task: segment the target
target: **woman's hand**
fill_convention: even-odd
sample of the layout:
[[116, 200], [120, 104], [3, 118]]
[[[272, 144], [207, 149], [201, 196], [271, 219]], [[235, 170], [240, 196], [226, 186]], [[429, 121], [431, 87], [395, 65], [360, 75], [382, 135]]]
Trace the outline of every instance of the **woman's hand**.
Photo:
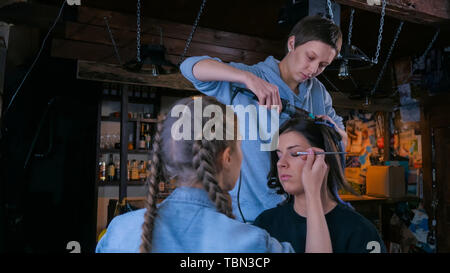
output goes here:
[[248, 89], [252, 91], [257, 97], [260, 105], [265, 105], [269, 110], [271, 107], [276, 105], [279, 106], [278, 111], [280, 114], [282, 109], [282, 105], [280, 97], [278, 88], [276, 85], [269, 83], [250, 72], [245, 72], [245, 79], [244, 83]]
[[328, 172], [328, 167], [325, 161], [325, 155], [315, 155], [314, 152], [324, 152], [322, 149], [313, 147], [307, 150], [308, 155], [303, 155], [302, 159], [306, 160], [302, 173], [302, 182], [306, 197], [310, 196], [314, 198], [320, 198], [321, 190], [323, 184], [326, 179], [326, 176]]
[[332, 246], [331, 239], [327, 224], [323, 207], [322, 193], [322, 189], [327, 179], [328, 167], [325, 162], [325, 155], [315, 155], [314, 152], [323, 152], [323, 150], [318, 148], [308, 148], [309, 154], [302, 158], [307, 161], [303, 167], [302, 176], [302, 181], [305, 193], [306, 204], [307, 224], [305, 251], [307, 253], [332, 253]]

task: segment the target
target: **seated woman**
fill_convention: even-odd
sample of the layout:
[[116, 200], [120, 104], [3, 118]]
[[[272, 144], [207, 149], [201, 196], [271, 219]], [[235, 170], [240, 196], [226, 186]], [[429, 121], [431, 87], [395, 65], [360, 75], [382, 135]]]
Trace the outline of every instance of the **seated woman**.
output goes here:
[[[287, 195], [286, 201], [278, 206], [263, 212], [256, 218], [254, 225], [266, 229], [270, 235], [282, 242], [290, 242], [296, 252], [308, 252], [310, 246], [317, 244], [324, 246], [330, 245], [332, 252], [348, 252], [352, 253], [377, 252], [386, 252], [385, 246], [373, 224], [346, 204], [340, 203], [337, 194], [337, 189], [344, 188], [349, 191], [354, 192], [345, 180], [338, 154], [324, 155], [319, 152], [338, 152], [337, 144], [340, 138], [334, 129], [334, 124], [320, 118], [298, 116], [284, 123], [279, 130], [279, 141], [277, 150], [271, 153], [271, 170], [268, 175], [270, 188], [278, 189], [277, 193]], [[319, 230], [315, 228], [324, 220], [326, 221], [325, 230]], [[307, 155], [297, 153], [307, 151]]]
[[[146, 203], [146, 208], [121, 215], [112, 220], [106, 232], [97, 245], [96, 252], [139, 252], [143, 253], [154, 252], [294, 252], [290, 243], [280, 243], [264, 230], [254, 226], [242, 223], [234, 219], [228, 192], [234, 187], [240, 172], [242, 158], [237, 121], [237, 117], [231, 110], [232, 115], [225, 115], [227, 107], [212, 97], [189, 97], [176, 102], [172, 108], [178, 107], [180, 118], [170, 115], [158, 126], [152, 150], [153, 163], [151, 167], [151, 175], [148, 181], [148, 193]], [[227, 132], [220, 137], [207, 138], [203, 129], [211, 125], [210, 119], [194, 114], [194, 105], [199, 105], [197, 100], [201, 100], [200, 104], [204, 109], [208, 106], [214, 106], [222, 111], [223, 115], [215, 114], [214, 119], [221, 121], [210, 127], [210, 132]], [[157, 206], [158, 182], [176, 179], [177, 187], [170, 196]], [[183, 130], [188, 130], [188, 139], [178, 138], [178, 131], [173, 129], [183, 120], [191, 123], [188, 127], [183, 125]], [[197, 123], [201, 125], [199, 135], [195, 128]]]

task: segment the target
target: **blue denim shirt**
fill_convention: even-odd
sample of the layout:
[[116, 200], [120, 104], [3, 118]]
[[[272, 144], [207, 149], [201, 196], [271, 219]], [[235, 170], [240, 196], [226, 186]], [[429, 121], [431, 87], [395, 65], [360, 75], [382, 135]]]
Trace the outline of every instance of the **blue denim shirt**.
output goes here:
[[[243, 220], [239, 211], [238, 203], [246, 221], [251, 222], [263, 211], [274, 207], [285, 199], [280, 195], [276, 194], [275, 190], [267, 188], [267, 175], [270, 169], [270, 152], [261, 150], [261, 143], [265, 143], [262, 139], [250, 140], [248, 136], [256, 131], [256, 124], [261, 128], [267, 128], [270, 118], [262, 122], [259, 116], [253, 120], [251, 116], [247, 123], [238, 116], [239, 120], [240, 131], [243, 136], [242, 145], [243, 159], [241, 173], [241, 186], [239, 196], [239, 204], [237, 199], [239, 186], [239, 179], [235, 187], [230, 193], [233, 205], [233, 212], [239, 220]], [[270, 55], [265, 61], [250, 66], [240, 63], [228, 63], [233, 67], [250, 72], [270, 83], [278, 86], [280, 97], [286, 100], [291, 104], [304, 109], [316, 115], [328, 115], [339, 127], [344, 128], [342, 118], [338, 116], [332, 106], [332, 99], [321, 82], [315, 78], [309, 79], [299, 84], [299, 95], [295, 94], [280, 77], [279, 61]], [[192, 82], [195, 88], [206, 95], [213, 96], [226, 105], [241, 105], [245, 107], [250, 104], [257, 106], [258, 102], [243, 93], [239, 93], [233, 98], [233, 88], [246, 86], [238, 83], [213, 81], [209, 82], [198, 81], [193, 75], [192, 68], [198, 62], [205, 59], [213, 59], [221, 62], [220, 59], [207, 56], [187, 58], [181, 65], [180, 69], [185, 78]], [[289, 115], [283, 112], [278, 119], [280, 126], [288, 119]]]
[[[173, 252], [177, 253], [194, 252], [221, 252], [230, 253], [249, 252], [253, 253], [278, 252], [294, 252], [291, 244], [286, 242], [280, 243], [264, 230], [252, 225], [242, 223], [216, 211], [215, 205], [210, 200], [206, 191], [202, 189], [187, 187], [179, 187], [159, 205], [154, 228], [152, 252]], [[142, 225], [144, 221], [145, 208], [115, 217], [111, 222], [105, 234], [99, 242], [96, 248], [96, 253], [134, 253], [139, 252], [139, 247], [141, 243]]]

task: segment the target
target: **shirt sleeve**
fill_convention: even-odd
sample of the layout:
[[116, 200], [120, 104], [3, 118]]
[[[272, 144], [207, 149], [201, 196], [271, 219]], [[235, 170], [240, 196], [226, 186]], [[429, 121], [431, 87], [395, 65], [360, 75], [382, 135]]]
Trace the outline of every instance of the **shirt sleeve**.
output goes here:
[[214, 58], [207, 56], [196, 56], [194, 57], [190, 57], [183, 61], [180, 66], [180, 70], [183, 76], [192, 83], [197, 90], [204, 94], [208, 96], [212, 96], [216, 98], [221, 102], [227, 105], [231, 104], [231, 100], [232, 94], [231, 85], [229, 82], [219, 81], [201, 81], [196, 78], [193, 74], [193, 67], [199, 62], [206, 59], [210, 59], [222, 62], [219, 58]]
[[332, 99], [330, 94], [326, 91], [325, 87], [323, 87], [324, 97], [325, 101], [324, 102], [326, 115], [330, 117], [336, 124], [339, 127], [344, 130], [345, 130], [345, 127], [343, 123], [343, 118], [338, 115], [332, 105]]
[[267, 235], [268, 236], [267, 243], [267, 249], [269, 253], [295, 253], [295, 252], [292, 246], [289, 242], [280, 242], [274, 238]]
[[347, 253], [387, 253], [386, 248], [384, 243], [375, 227], [372, 225], [358, 225], [356, 229], [351, 236], [347, 249]]

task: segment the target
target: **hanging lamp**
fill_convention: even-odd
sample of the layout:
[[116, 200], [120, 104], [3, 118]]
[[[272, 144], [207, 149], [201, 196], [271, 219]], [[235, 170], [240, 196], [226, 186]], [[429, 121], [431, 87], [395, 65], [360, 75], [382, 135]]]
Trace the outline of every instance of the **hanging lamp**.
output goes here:
[[[343, 44], [340, 52], [336, 59], [327, 67], [327, 70], [332, 71], [338, 71], [338, 75], [339, 79], [347, 79], [351, 76], [351, 71], [365, 69], [369, 68], [378, 63], [378, 59], [379, 55], [383, 29], [384, 23], [386, 0], [383, 0], [380, 22], [379, 34], [378, 37], [377, 50], [374, 59], [370, 59], [363, 51], [351, 43], [354, 13], [356, 11], [352, 8], [351, 10], [349, 26], [348, 37], [347, 42]], [[329, 7], [331, 4], [330, 0], [327, 0]], [[332, 13], [332, 10], [329, 8], [329, 12]]]
[[136, 31], [137, 35], [136, 44], [137, 48], [136, 53], [136, 59], [133, 59], [124, 64], [123, 67], [127, 70], [137, 73], [148, 73], [153, 76], [157, 76], [161, 74], [170, 74], [178, 72], [178, 67], [169, 61], [165, 59], [166, 53], [166, 49], [163, 44], [162, 31], [160, 27], [160, 44], [147, 44], [141, 45], [141, 7], [140, 0], [137, 0], [137, 27]]

